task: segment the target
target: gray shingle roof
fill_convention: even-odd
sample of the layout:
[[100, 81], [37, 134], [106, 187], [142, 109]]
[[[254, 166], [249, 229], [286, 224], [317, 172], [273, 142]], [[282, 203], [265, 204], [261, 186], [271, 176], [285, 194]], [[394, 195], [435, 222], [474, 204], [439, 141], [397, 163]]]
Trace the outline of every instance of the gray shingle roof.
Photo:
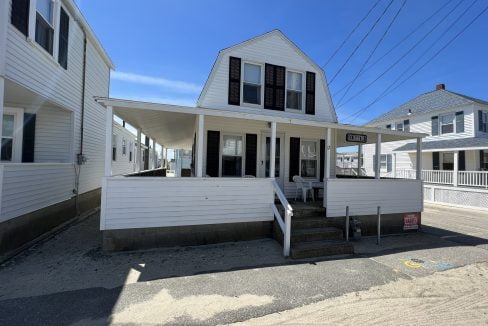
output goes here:
[[[474, 148], [484, 148], [488, 149], [488, 138], [475, 138], [464, 138], [443, 140], [426, 142], [422, 142], [422, 150], [450, 149], [459, 148], [467, 148], [465, 149]], [[412, 151], [416, 150], [416, 142], [412, 143], [409, 143], [395, 149], [394, 151]]]
[[407, 117], [410, 111], [412, 115], [417, 114], [422, 114], [452, 108], [463, 105], [470, 104], [474, 102], [486, 105], [488, 105], [487, 101], [474, 98], [453, 92], [440, 89], [442, 90], [437, 90], [423, 94], [376, 118], [366, 124], [368, 125], [378, 123], [384, 121], [392, 120], [404, 117]]

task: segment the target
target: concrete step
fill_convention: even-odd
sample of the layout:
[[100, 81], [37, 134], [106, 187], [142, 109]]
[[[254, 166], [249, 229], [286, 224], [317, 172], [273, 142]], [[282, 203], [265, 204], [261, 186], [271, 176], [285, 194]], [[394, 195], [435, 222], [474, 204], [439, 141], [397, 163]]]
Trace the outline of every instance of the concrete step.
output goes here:
[[349, 242], [344, 241], [340, 240], [323, 240], [317, 241], [303, 242], [293, 245], [291, 249], [291, 257], [295, 259], [328, 256], [350, 254], [354, 253], [353, 245]]
[[308, 229], [319, 228], [325, 228], [329, 226], [329, 221], [324, 217], [316, 217], [298, 218], [292, 217], [292, 230]]
[[326, 240], [341, 240], [343, 237], [343, 231], [337, 228], [333, 227], [325, 227], [323, 228], [300, 229], [294, 230], [292, 228], [291, 241], [292, 245], [297, 244], [303, 242], [315, 241]]

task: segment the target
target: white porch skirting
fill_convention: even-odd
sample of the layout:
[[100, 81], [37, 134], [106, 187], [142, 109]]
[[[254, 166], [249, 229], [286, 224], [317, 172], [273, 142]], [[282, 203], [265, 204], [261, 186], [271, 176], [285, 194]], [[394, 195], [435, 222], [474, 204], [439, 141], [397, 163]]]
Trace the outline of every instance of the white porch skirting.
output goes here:
[[459, 207], [483, 209], [484, 210], [488, 210], [488, 190], [484, 189], [459, 187], [445, 186], [426, 184], [424, 186], [424, 201], [429, 202]]
[[247, 222], [270, 221], [274, 220], [271, 206], [273, 199], [272, 179], [262, 178], [172, 178], [150, 177], [107, 177], [103, 179], [102, 191], [101, 214], [101, 230], [180, 226]]

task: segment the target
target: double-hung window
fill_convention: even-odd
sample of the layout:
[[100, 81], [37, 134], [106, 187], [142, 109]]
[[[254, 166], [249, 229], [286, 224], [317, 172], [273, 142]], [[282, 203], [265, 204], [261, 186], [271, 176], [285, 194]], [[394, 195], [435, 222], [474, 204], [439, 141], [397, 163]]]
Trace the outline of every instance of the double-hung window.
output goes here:
[[127, 149], [126, 143], [126, 139], [123, 138], [122, 141], [122, 155], [124, 155], [125, 157]]
[[129, 144], [129, 162], [132, 162], [133, 151], [133, 147], [134, 147], [132, 140]]
[[54, 34], [53, 5], [53, 0], [37, 0], [36, 5], [36, 20], [35, 37], [35, 41], [42, 47], [50, 54], [53, 55], [53, 38]]
[[222, 177], [231, 177], [233, 176], [238, 177], [242, 177], [242, 161], [243, 141], [242, 136], [232, 135], [223, 135], [222, 161]]
[[484, 132], [488, 132], [488, 111], [479, 111], [480, 117], [480, 127], [479, 125], [480, 131]]
[[112, 161], [116, 161], [117, 157], [117, 137], [114, 133], [112, 136]]
[[297, 72], [287, 71], [287, 81], [286, 86], [287, 84], [286, 99], [286, 108], [289, 109], [302, 110], [302, 74]]
[[1, 142], [0, 149], [0, 160], [3, 162], [21, 162], [22, 150], [23, 122], [23, 109], [4, 108], [2, 128]]
[[455, 132], [454, 131], [454, 113], [450, 113], [440, 117], [441, 134], [446, 134]]
[[257, 105], [261, 105], [261, 87], [262, 89], [261, 80], [261, 66], [256, 64], [244, 63], [243, 86], [243, 95], [242, 99], [243, 103], [253, 104]]
[[318, 163], [317, 165], [318, 155], [318, 146], [316, 141], [305, 141], [307, 140], [301, 142], [300, 155], [300, 163], [301, 177], [306, 178], [317, 178], [317, 169]]
[[[391, 172], [392, 170], [392, 154], [381, 154], [380, 159], [380, 172]], [[373, 165], [375, 172], [376, 170], [376, 156], [374, 153], [373, 158]], [[361, 167], [363, 164], [364, 163], [361, 163]]]
[[397, 123], [396, 124], [396, 130], [399, 131], [404, 131], [404, 126], [403, 122], [399, 122]]

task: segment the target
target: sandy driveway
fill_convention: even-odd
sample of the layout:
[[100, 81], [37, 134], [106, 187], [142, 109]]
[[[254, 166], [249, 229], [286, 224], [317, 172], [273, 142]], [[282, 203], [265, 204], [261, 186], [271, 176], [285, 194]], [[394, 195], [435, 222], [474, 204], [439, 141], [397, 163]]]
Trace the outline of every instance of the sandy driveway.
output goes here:
[[352, 293], [291, 310], [250, 320], [239, 324], [244, 325], [296, 325], [315, 324], [354, 325], [469, 325], [488, 325], [488, 263], [480, 263], [436, 273], [429, 276], [410, 280], [402, 279], [382, 286], [374, 287], [367, 291]]

